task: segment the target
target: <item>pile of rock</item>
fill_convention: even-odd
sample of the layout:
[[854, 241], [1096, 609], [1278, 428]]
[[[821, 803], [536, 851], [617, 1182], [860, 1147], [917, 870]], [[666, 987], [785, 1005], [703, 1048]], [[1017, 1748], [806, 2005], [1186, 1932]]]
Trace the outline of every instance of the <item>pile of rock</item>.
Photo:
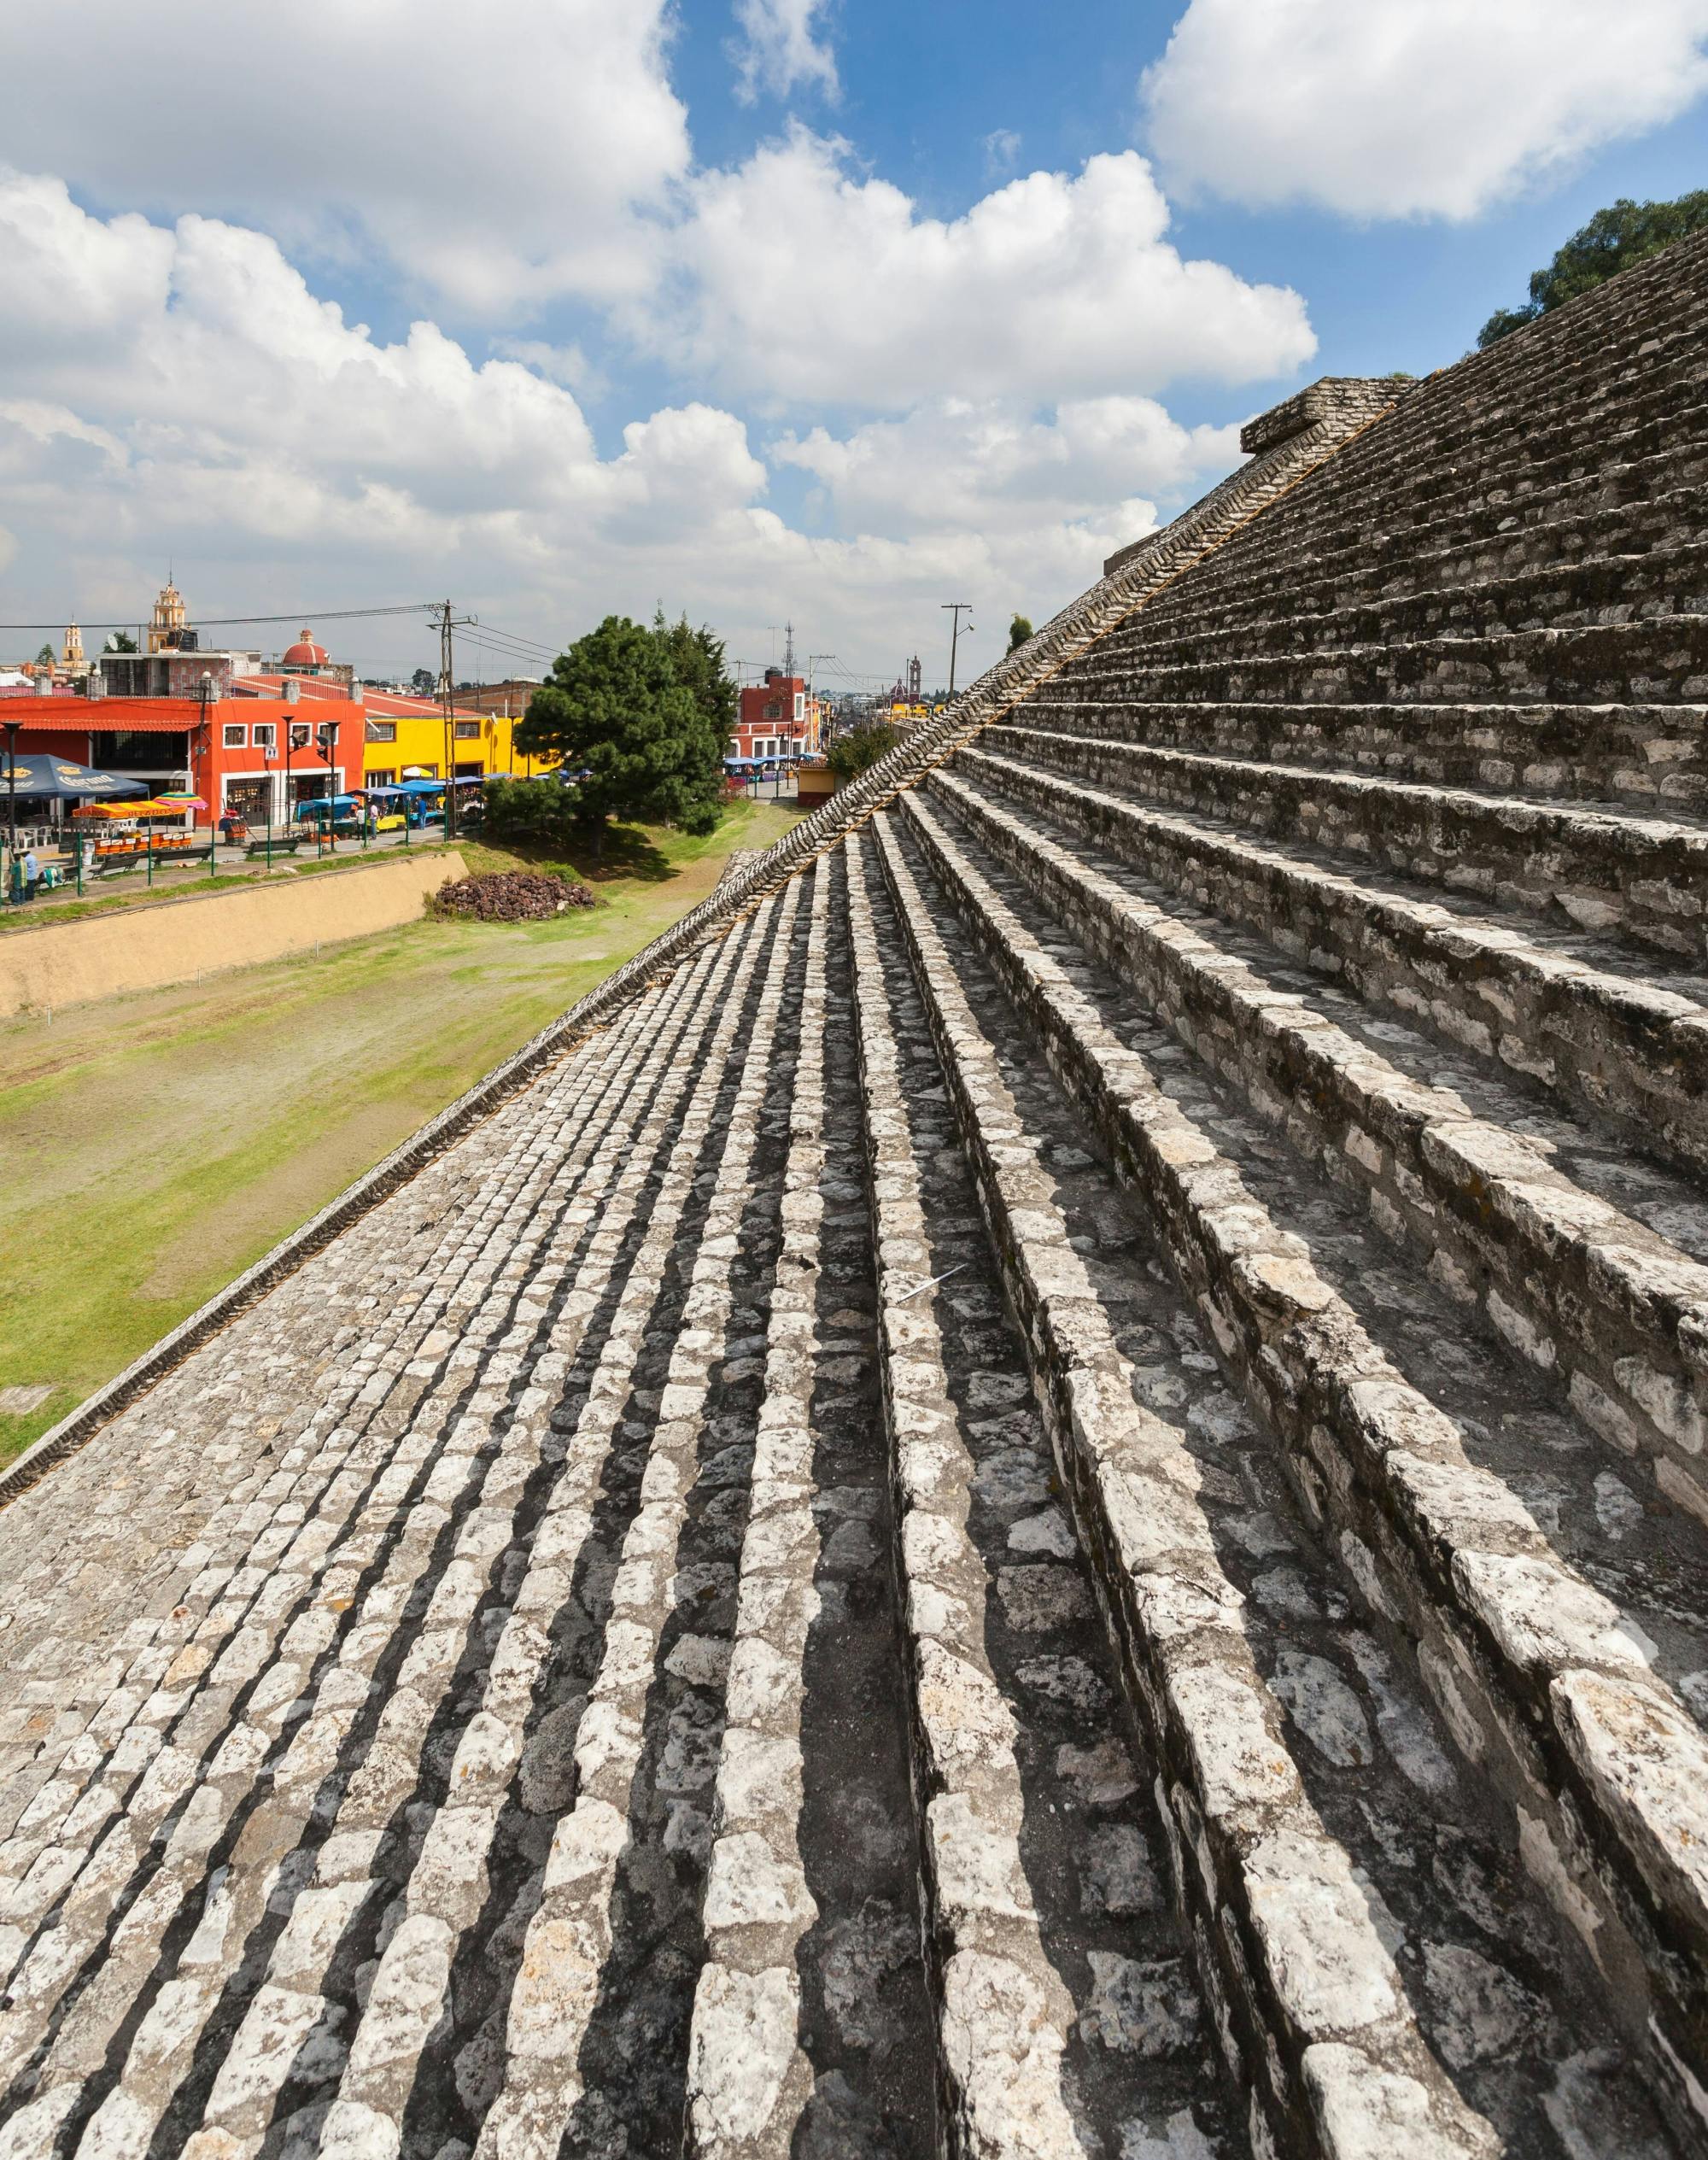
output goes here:
[[551, 874], [509, 871], [473, 875], [446, 882], [435, 897], [436, 910], [473, 920], [512, 922], [549, 918], [572, 907], [592, 907], [595, 903], [591, 888]]

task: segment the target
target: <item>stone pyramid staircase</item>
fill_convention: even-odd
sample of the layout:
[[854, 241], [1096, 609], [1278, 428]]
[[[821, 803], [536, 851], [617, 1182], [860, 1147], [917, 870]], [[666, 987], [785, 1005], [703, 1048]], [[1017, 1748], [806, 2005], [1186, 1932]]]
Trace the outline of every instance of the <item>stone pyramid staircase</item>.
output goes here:
[[1251, 463], [911, 740], [63, 1429], [0, 1490], [0, 2156], [701, 2156], [734, 2160], [961, 2154], [984, 2160], [1646, 2159], [1708, 2151], [1708, 1111], [1704, 1110], [1708, 246], [1684, 245], [1425, 384], [1325, 383], [1254, 424]]

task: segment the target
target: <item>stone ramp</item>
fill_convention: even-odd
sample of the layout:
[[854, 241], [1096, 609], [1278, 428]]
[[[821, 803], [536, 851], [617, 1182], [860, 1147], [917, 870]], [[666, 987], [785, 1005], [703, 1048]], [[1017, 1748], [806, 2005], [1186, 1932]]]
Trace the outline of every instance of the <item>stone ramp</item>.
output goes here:
[[1703, 1191], [1702, 471], [1704, 245], [1680, 248], [1424, 386], [1328, 385], [1259, 424], [1252, 466], [1110, 574], [932, 731], [757, 861], [562, 1033], [564, 1050], [172, 1364], [0, 1514], [9, 1626], [0, 1636], [0, 2155], [705, 2156], [980, 2155], [980, 2160], [1656, 2159], [1708, 2150], [1708, 1197]]

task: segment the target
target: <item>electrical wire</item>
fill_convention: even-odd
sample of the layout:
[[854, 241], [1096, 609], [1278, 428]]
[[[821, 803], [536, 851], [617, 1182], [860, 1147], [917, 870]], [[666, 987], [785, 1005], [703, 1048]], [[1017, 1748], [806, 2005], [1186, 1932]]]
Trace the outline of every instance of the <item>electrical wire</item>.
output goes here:
[[[195, 628], [208, 628], [341, 620], [398, 616], [430, 612], [441, 604], [435, 602], [348, 609], [296, 609], [283, 614], [255, 614], [219, 618], [199, 618]], [[93, 630], [126, 629], [135, 627], [137, 618], [133, 617], [117, 620], [79, 622], [79, 628]], [[64, 621], [48, 623], [0, 623], [0, 632], [64, 629]]]

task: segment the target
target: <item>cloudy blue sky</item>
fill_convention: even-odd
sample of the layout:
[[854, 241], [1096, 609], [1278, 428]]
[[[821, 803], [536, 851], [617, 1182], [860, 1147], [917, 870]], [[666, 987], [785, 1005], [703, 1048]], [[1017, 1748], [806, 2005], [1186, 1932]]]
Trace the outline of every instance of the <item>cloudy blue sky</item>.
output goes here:
[[[65, 0], [0, 18], [0, 73], [15, 86], [0, 134], [0, 622], [135, 615], [172, 562], [196, 616], [363, 606], [450, 594], [485, 626], [467, 664], [494, 676], [614, 611], [684, 607], [762, 663], [788, 618], [827, 677], [889, 675], [915, 649], [944, 672], [942, 600], [974, 604], [974, 664], [994, 658], [1014, 608], [1042, 618], [1092, 578], [1104, 553], [1190, 502], [1235, 461], [1237, 423], [1316, 375], [1448, 365], [1570, 231], [1604, 201], [1708, 185], [1708, 0], [297, 0], [289, 9], [245, 0]], [[325, 629], [337, 651], [376, 674], [430, 659], [424, 629], [390, 618]], [[0, 652], [32, 651], [39, 637], [3, 632]]]

